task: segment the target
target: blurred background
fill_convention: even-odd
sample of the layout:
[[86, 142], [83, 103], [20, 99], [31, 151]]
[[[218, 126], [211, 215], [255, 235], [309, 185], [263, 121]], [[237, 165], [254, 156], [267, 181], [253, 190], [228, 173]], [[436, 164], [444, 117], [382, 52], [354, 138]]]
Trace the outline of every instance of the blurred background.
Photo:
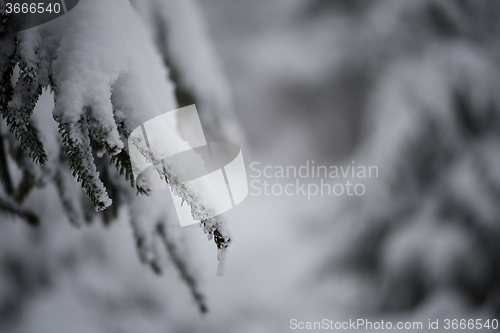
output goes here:
[[[500, 312], [500, 93], [500, 2], [493, 0], [374, 0], [279, 0], [257, 1], [231, 0], [204, 0], [199, 3], [206, 27], [229, 83], [235, 111], [247, 139], [243, 153], [247, 163], [301, 167], [309, 161], [328, 166], [378, 166], [379, 177], [363, 180], [367, 192], [361, 196], [278, 196], [252, 195], [227, 214], [233, 238], [227, 257], [225, 276], [216, 276], [216, 249], [199, 228], [186, 228], [182, 231], [199, 265], [210, 310], [209, 314], [199, 314], [189, 293], [172, 266], [158, 277], [138, 261], [129, 225], [119, 220], [108, 227], [96, 224], [77, 230], [61, 221], [63, 213], [46, 195], [45, 214], [52, 222], [33, 230], [21, 223], [2, 224], [0, 235], [1, 258], [0, 303], [1, 332], [289, 332], [291, 320], [312, 321], [366, 318], [375, 321], [423, 321], [425, 332], [429, 319], [498, 319]], [[32, 244], [49, 232], [50, 241], [40, 248]], [[43, 95], [37, 108], [52, 104], [51, 95]]]

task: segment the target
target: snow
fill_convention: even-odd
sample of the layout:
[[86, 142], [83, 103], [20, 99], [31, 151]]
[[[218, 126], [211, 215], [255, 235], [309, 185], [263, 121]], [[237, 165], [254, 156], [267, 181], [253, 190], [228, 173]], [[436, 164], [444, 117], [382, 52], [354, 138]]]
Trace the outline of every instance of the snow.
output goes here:
[[[217, 251], [198, 228], [179, 228], [167, 192], [155, 191], [144, 197], [128, 186], [118, 188], [127, 199], [115, 222], [106, 227], [96, 221], [87, 227], [81, 201], [85, 198], [64, 160], [63, 146], [50, 112], [56, 104], [55, 115], [70, 122], [78, 122], [84, 111], [73, 106], [93, 105], [87, 112], [102, 124], [95, 132], [118, 152], [125, 135], [144, 122], [175, 108], [174, 87], [163, 64], [165, 53], [158, 40], [147, 32], [155, 13], [176, 24], [171, 37], [176, 45], [173, 57], [184, 74], [186, 84], [203, 97], [201, 103], [227, 104], [223, 86], [211, 65], [197, 62], [197, 35], [204, 26], [197, 21], [194, 3], [169, 0], [164, 7], [157, 1], [134, 2], [142, 16], [136, 15], [126, 1], [85, 1], [61, 18], [21, 37], [22, 53], [30, 65], [36, 63], [32, 41], [42, 41], [44, 55], [38, 72], [40, 83], [52, 61], [59, 85], [54, 94], [44, 90], [33, 116], [49, 158], [45, 166], [34, 165], [37, 174], [43, 174], [47, 187], [33, 191], [24, 205], [44, 217], [40, 229], [33, 230], [14, 219], [0, 225], [0, 253], [4, 264], [9, 259], [21, 264], [33, 289], [17, 288], [18, 279], [3, 271], [0, 275], [0, 300], [14, 298], [23, 301], [23, 318], [6, 332], [260, 332], [289, 332], [289, 319], [296, 318], [306, 321], [360, 317], [397, 321], [455, 318], [493, 318], [496, 297], [493, 291], [482, 305], [472, 304], [468, 295], [474, 286], [487, 285], [493, 247], [475, 238], [477, 229], [491, 241], [498, 233], [496, 196], [499, 178], [498, 139], [492, 134], [466, 140], [450, 105], [454, 87], [469, 93], [477, 120], [488, 122], [486, 105], [497, 103], [498, 73], [496, 63], [485, 49], [465, 43], [427, 43], [419, 31], [412, 40], [398, 27], [430, 1], [405, 5], [398, 1], [380, 1], [366, 16], [353, 21], [340, 17], [333, 24], [319, 20], [314, 24], [291, 24], [301, 35], [278, 26], [269, 35], [264, 30], [246, 37], [237, 34], [219, 43], [230, 73], [238, 107], [256, 147], [255, 157], [264, 164], [303, 163], [305, 159], [335, 165], [352, 163], [378, 166], [381, 177], [367, 182], [367, 197], [347, 201], [330, 197], [309, 201], [296, 197], [250, 197], [223, 217], [230, 221], [231, 235], [223, 219], [210, 219], [201, 226], [210, 238], [219, 238]], [[344, 90], [328, 80], [354, 64], [365, 63], [373, 81], [366, 108], [372, 117], [366, 121], [373, 130], [365, 135], [362, 147], [342, 163], [341, 142], [323, 149], [316, 143], [322, 121], [330, 132], [355, 131], [348, 121], [351, 110], [340, 100], [324, 100], [332, 114], [321, 117], [315, 111], [315, 100], [338, 89], [345, 98], [364, 99], [362, 89]], [[153, 161], [175, 150], [189, 148], [176, 136], [174, 120], [162, 125], [170, 142], [156, 156], [148, 150], [142, 137], [131, 135], [140, 150]], [[408, 311], [405, 302], [414, 272], [431, 291]], [[378, 268], [374, 274], [349, 269], [360, 250], [373, 254]], [[251, 12], [240, 13], [223, 0], [210, 0], [221, 12], [237, 14], [229, 20], [250, 20]], [[415, 164], [428, 171], [435, 165], [443, 170], [426, 183], [416, 176]], [[316, 87], [327, 86], [308, 99], [289, 87], [303, 87], [301, 80]], [[403, 299], [404, 306], [393, 311], [379, 311], [386, 304]], [[246, 3], [245, 8], [265, 12], [271, 7]], [[198, 196], [193, 189], [179, 189], [187, 199]], [[207, 113], [211, 131], [218, 132], [217, 121]], [[438, 124], [434, 131], [424, 132], [428, 119]], [[202, 317], [196, 308], [207, 304], [210, 311]], [[195, 212], [202, 214], [204, 208], [192, 199]], [[474, 217], [473, 222], [462, 220], [462, 211]], [[194, 16], [184, 26], [183, 11]], [[66, 210], [79, 230], [67, 223]], [[162, 276], [155, 275], [146, 265], [162, 271]], [[273, 22], [279, 11], [267, 13]], [[180, 52], [184, 44], [195, 51]], [[168, 169], [173, 179], [180, 170]], [[52, 287], [43, 286], [47, 274]], [[295, 16], [298, 6], [293, 9], [285, 15]], [[382, 234], [379, 246], [370, 246]], [[275, 54], [265, 53], [276, 44]], [[466, 280], [466, 288], [454, 283]], [[452, 202], [451, 212], [442, 208]], [[361, 26], [352, 31], [352, 21]], [[62, 179], [59, 189], [53, 179]], [[69, 68], [72, 61], [82, 65]], [[430, 150], [432, 159], [423, 159]], [[80, 132], [74, 140], [83, 140]]]

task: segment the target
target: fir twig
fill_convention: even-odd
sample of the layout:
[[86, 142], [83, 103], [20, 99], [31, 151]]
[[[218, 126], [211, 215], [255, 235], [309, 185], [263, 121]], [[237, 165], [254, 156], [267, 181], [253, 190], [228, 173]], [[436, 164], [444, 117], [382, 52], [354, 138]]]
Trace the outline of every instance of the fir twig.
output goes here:
[[39, 220], [37, 216], [33, 213], [27, 210], [22, 209], [13, 203], [5, 199], [0, 197], [0, 213], [12, 216], [18, 217], [26, 221], [29, 225], [34, 226], [39, 226]]
[[156, 230], [168, 252], [174, 264], [180, 272], [181, 277], [185, 282], [189, 288], [194, 299], [199, 308], [202, 313], [208, 313], [208, 308], [206, 302], [205, 297], [200, 290], [195, 278], [192, 275], [181, 256], [180, 256], [178, 252], [177, 245], [169, 239], [167, 234], [163, 223], [158, 223]]
[[62, 138], [63, 144], [65, 148], [65, 153], [71, 168], [73, 176], [76, 176], [86, 194], [91, 200], [98, 211], [102, 211], [107, 207], [111, 205], [111, 201], [101, 180], [99, 179], [92, 153], [87, 123], [83, 116], [77, 123], [73, 124], [59, 122], [59, 119], [56, 119], [59, 123], [59, 132]]

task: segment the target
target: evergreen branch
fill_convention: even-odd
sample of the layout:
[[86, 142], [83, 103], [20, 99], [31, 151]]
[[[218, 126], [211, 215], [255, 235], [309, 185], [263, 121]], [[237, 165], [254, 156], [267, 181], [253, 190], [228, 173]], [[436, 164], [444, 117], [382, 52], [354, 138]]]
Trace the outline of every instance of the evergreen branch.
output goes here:
[[18, 217], [26, 221], [29, 225], [34, 226], [39, 226], [39, 220], [37, 216], [31, 212], [23, 209], [5, 199], [0, 197], [0, 213], [7, 215]]
[[115, 165], [116, 168], [120, 175], [125, 175], [125, 179], [130, 182], [131, 186], [136, 188], [137, 192], [137, 195], [148, 195], [149, 191], [135, 184], [130, 157], [128, 153], [124, 148], [122, 151], [115, 155], [111, 156], [110, 163]]
[[122, 192], [119, 184], [116, 184], [113, 180], [108, 169], [108, 165], [104, 165], [102, 169], [99, 173], [102, 181], [107, 190], [108, 194], [113, 201], [113, 205], [112, 205], [107, 209], [100, 213], [106, 226], [111, 224], [113, 220], [117, 218], [119, 209], [123, 202], [121, 194]]
[[[64, 210], [71, 224], [76, 227], [80, 227], [83, 223], [83, 219], [82, 212], [79, 205], [79, 201], [76, 205], [74, 198], [74, 194], [71, 196], [67, 195], [81, 189], [79, 187], [75, 188], [74, 184], [70, 183], [73, 179], [67, 170], [63, 170], [59, 169], [54, 174], [53, 180], [56, 187], [57, 192], [62, 204]], [[64, 161], [64, 157], [60, 158]]]
[[131, 161], [128, 152], [124, 149], [119, 153], [112, 156], [111, 155], [110, 163], [115, 165], [116, 168], [120, 175], [125, 175], [125, 179], [130, 182], [130, 184], [133, 188], [134, 184], [134, 180]]
[[44, 183], [41, 177], [41, 171], [36, 169], [41, 167], [35, 164], [33, 160], [26, 154], [26, 152], [13, 135], [9, 133], [6, 137], [8, 144], [8, 152], [10, 156], [14, 161], [22, 173], [21, 181], [20, 181], [16, 189], [13, 185], [13, 191], [10, 193], [12, 198], [18, 203], [22, 202], [32, 190], [33, 188], [43, 186]]
[[231, 240], [229, 234], [226, 229], [224, 219], [223, 221], [221, 217], [217, 216], [203, 221], [200, 223], [204, 231], [207, 235], [210, 241], [213, 238], [216, 245], [219, 250], [229, 247]]
[[6, 194], [11, 195], [14, 191], [12, 180], [10, 175], [9, 168], [7, 162], [7, 157], [4, 144], [4, 136], [0, 134], [0, 182], [1, 182], [6, 193]]
[[154, 250], [146, 242], [147, 238], [146, 234], [140, 229], [138, 222], [133, 219], [132, 218], [131, 223], [133, 233], [136, 243], [136, 249], [140, 259], [142, 263], [146, 264], [150, 266], [154, 273], [159, 274], [163, 273], [161, 267], [158, 261], [158, 256]]
[[176, 66], [175, 61], [173, 61], [170, 47], [167, 42], [169, 39], [166, 32], [168, 31], [166, 24], [161, 14], [158, 11], [154, 17], [155, 23], [157, 26], [157, 35], [156, 37], [159, 48], [162, 52], [163, 60], [166, 67], [169, 68], [169, 79], [174, 83], [176, 99], [179, 107], [183, 107], [194, 104], [198, 102], [194, 91], [185, 84], [185, 79], [182, 75], [182, 70]]
[[109, 141], [110, 133], [118, 128], [112, 128], [109, 126], [105, 126], [97, 119], [92, 115], [92, 106], [87, 106], [85, 111], [85, 115], [89, 131], [89, 136], [91, 140], [91, 144], [92, 148], [96, 150], [99, 155], [102, 156], [106, 150], [111, 156], [118, 154], [122, 149], [116, 145], [116, 143]]
[[15, 36], [16, 35], [9, 31], [8, 24], [9, 16], [2, 11], [0, 11], [0, 81], [0, 107], [2, 111], [7, 107], [7, 104], [11, 99], [13, 91], [11, 80], [13, 73], [13, 69], [15, 64], [14, 59], [17, 46]]
[[169, 238], [166, 232], [165, 227], [163, 223], [158, 223], [156, 230], [169, 254], [174, 264], [178, 269], [182, 279], [187, 285], [190, 290], [193, 297], [199, 309], [203, 313], [208, 313], [208, 308], [206, 302], [205, 297], [199, 289], [198, 283], [192, 274], [189, 270], [184, 260], [179, 254], [176, 244], [171, 240]]
[[[148, 195], [149, 191], [135, 184], [130, 156], [126, 149], [122, 149], [122, 151], [115, 155], [111, 156], [111, 163], [114, 163], [117, 169], [120, 173], [120, 175], [125, 174], [126, 180], [129, 180], [132, 187], [136, 186], [137, 195]], [[130, 134], [130, 131], [125, 124], [124, 121], [115, 115], [115, 119], [117, 120], [117, 127], [119, 132], [122, 136], [127, 138]]]
[[217, 257], [219, 263], [217, 269], [217, 275], [223, 275], [225, 259], [227, 249], [231, 243], [230, 235], [228, 229], [226, 225], [226, 221], [220, 216], [216, 216], [203, 221], [200, 224], [207, 235], [209, 240], [213, 238], [215, 243], [217, 247]]
[[[38, 131], [31, 121], [31, 117], [35, 107], [42, 93], [42, 88], [50, 83], [50, 61], [47, 54], [48, 50], [36, 42], [31, 41], [27, 42], [17, 35], [10, 33], [10, 29], [6, 28], [6, 35], [0, 42], [1, 43], [10, 45], [8, 56], [0, 53], [0, 70], [4, 79], [0, 99], [1, 112], [2, 116], [6, 121], [10, 131], [20, 143], [22, 149], [35, 163], [44, 164], [47, 160], [47, 156], [42, 143], [38, 135]], [[13, 69], [16, 64], [19, 66], [19, 77], [13, 89], [11, 81]]]
[[[108, 137], [110, 130], [102, 128], [97, 120], [91, 116], [90, 107], [87, 111], [87, 117], [89, 124], [91, 148], [96, 151], [99, 156], [103, 156], [105, 151], [107, 151], [110, 157], [109, 164], [113, 164], [120, 175], [125, 175], [125, 179], [130, 182], [130, 183], [133, 188], [135, 184], [130, 157], [126, 149], [121, 149], [115, 145], [112, 146], [104, 139]], [[108, 191], [113, 191], [110, 186], [120, 186], [117, 184], [113, 184], [110, 180], [109, 176], [109, 171], [106, 166], [102, 166], [100, 171], [103, 182]], [[117, 127], [118, 132], [125, 137], [125, 128], [123, 122], [118, 122]], [[116, 217], [118, 207], [114, 207], [113, 210], [116, 211], [109, 216], [105, 213], [104, 215], [105, 223], [110, 222], [109, 218]], [[136, 187], [139, 194], [147, 194], [147, 191], [137, 186]], [[115, 200], [114, 196], [110, 192], [110, 197]], [[121, 192], [114, 191], [117, 196]], [[107, 181], [104, 180], [106, 176]]]
[[28, 151], [31, 158], [37, 163], [44, 164], [47, 160], [47, 156], [44, 150], [43, 145], [40, 140], [36, 129], [30, 121], [33, 111], [42, 92], [42, 87], [39, 83], [37, 77], [37, 68], [34, 68], [33, 65], [29, 66], [23, 61], [21, 56], [17, 55], [18, 61], [20, 68], [20, 76], [12, 94], [11, 100], [7, 103], [6, 108], [2, 108], [2, 117], [6, 120], [10, 130], [15, 136], [20, 143], [23, 150]]
[[62, 138], [66, 156], [71, 168], [73, 176], [76, 176], [86, 194], [91, 200], [98, 211], [101, 211], [110, 206], [112, 202], [109, 197], [103, 184], [99, 177], [92, 153], [87, 123], [84, 116], [76, 123], [63, 123], [56, 119], [59, 123], [59, 132]]
[[13, 194], [12, 196], [14, 200], [18, 203], [22, 203], [27, 196], [37, 184], [35, 175], [28, 170], [24, 170], [23, 173], [21, 180], [16, 190]]
[[130, 196], [130, 189], [128, 185], [121, 176], [117, 168], [116, 171], [112, 165], [111, 161], [116, 155], [110, 157], [106, 155], [99, 159], [98, 159], [96, 164], [102, 181], [107, 190], [110, 197], [113, 201], [113, 205], [112, 206], [100, 213], [106, 226], [112, 223], [117, 217], [119, 212], [119, 208], [128, 203]]

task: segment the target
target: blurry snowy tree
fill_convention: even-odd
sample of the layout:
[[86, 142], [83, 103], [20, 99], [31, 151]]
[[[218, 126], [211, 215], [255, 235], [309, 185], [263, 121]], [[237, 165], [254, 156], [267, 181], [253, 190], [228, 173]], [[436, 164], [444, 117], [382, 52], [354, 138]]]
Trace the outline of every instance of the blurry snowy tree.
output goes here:
[[352, 20], [342, 21], [347, 31], [351, 31], [343, 59], [345, 68], [362, 70], [373, 88], [367, 107], [367, 135], [354, 159], [359, 163], [379, 166], [380, 178], [370, 180], [365, 197], [346, 199], [335, 214], [340, 223], [330, 268], [365, 277], [378, 295], [364, 301], [383, 309], [408, 309], [416, 306], [433, 294], [443, 290], [452, 290], [473, 305], [484, 305], [500, 314], [500, 159], [500, 2], [493, 0], [441, 0], [409, 1], [389, 0], [366, 3], [343, 1], [316, 1], [310, 12], [329, 7], [346, 9]]
[[[196, 103], [208, 135], [213, 139], [229, 138], [238, 142], [241, 133], [231, 111], [231, 102], [228, 91], [194, 2], [182, 0], [143, 0], [130, 2], [126, 0], [82, 0], [71, 12], [49, 23], [17, 33], [10, 31], [9, 17], [0, 6], [0, 106], [3, 119], [0, 123], [0, 213], [9, 219], [21, 219], [34, 226], [46, 222], [47, 217], [34, 214], [23, 204], [28, 197], [44, 196], [45, 189], [56, 188], [60, 201], [72, 225], [80, 227], [100, 219], [106, 226], [115, 220], [124, 206], [128, 211], [140, 259], [159, 274], [162, 270], [154, 239], [161, 240], [202, 312], [207, 310], [204, 297], [198, 286], [198, 280], [180, 237], [178, 229], [165, 227], [167, 214], [161, 197], [147, 195], [147, 189], [135, 188], [129, 157], [124, 143], [133, 129], [149, 119], [182, 106]], [[0, 317], [7, 317], [22, 304], [23, 296], [38, 286], [46, 284], [51, 273], [38, 256], [33, 257], [28, 250], [8, 251], [8, 241], [4, 240], [0, 253], [0, 272], [4, 288], [0, 288]], [[224, 221], [219, 217], [200, 222], [210, 239], [214, 238], [220, 252], [229, 245], [230, 238]], [[198, 195], [179, 185], [176, 190], [191, 206], [194, 216], [203, 216], [209, 208], [198, 202]], [[40, 96], [51, 91], [54, 101], [54, 110], [35, 108]], [[171, 146], [187, 145], [177, 134], [175, 124], [171, 124], [170, 132], [165, 133]], [[169, 168], [165, 175], [171, 185], [176, 187], [176, 168]]]

